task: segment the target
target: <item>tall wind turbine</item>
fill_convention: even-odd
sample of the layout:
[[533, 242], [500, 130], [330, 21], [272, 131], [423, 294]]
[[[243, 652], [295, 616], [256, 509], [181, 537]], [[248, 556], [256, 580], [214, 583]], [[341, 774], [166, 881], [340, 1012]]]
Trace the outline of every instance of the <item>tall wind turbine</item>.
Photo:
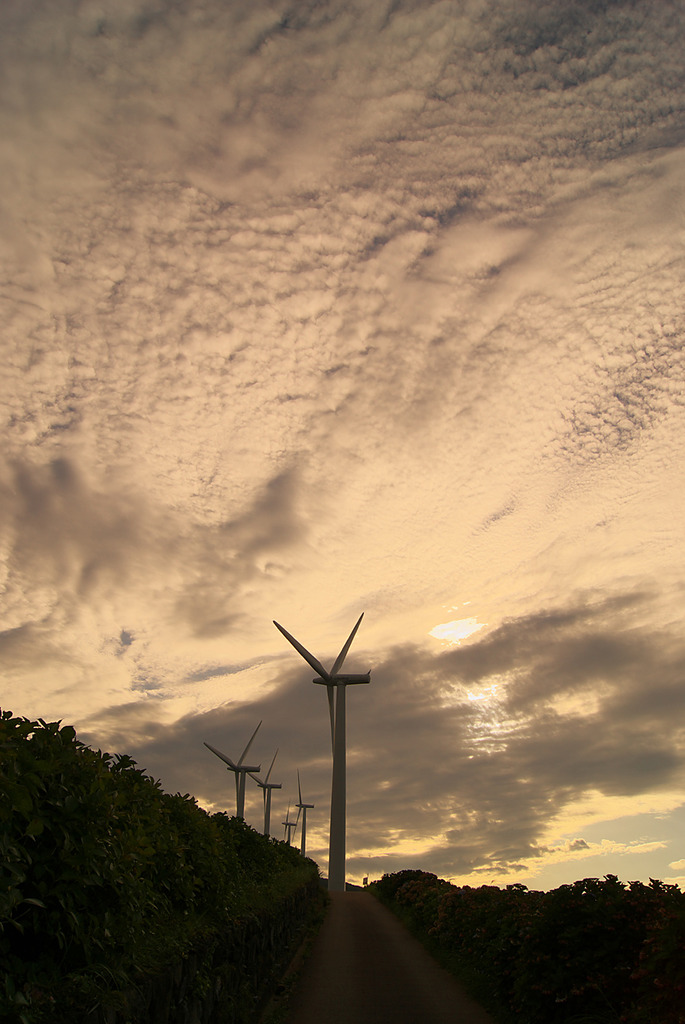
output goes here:
[[345, 891], [346, 805], [346, 685], [370, 683], [370, 672], [363, 674], [342, 674], [340, 670], [363, 617], [362, 613], [335, 661], [331, 671], [327, 672], [318, 660], [278, 623], [273, 623], [317, 674], [313, 682], [327, 687], [330, 716], [333, 755], [329, 848], [328, 888], [332, 891]]
[[259, 772], [262, 765], [245, 765], [243, 762], [262, 723], [260, 721], [237, 763], [205, 741], [204, 745], [227, 764], [229, 770], [235, 772], [236, 796], [236, 816], [244, 819], [245, 785], [246, 774]]
[[299, 768], [297, 772], [298, 780], [298, 789], [299, 801], [297, 805], [298, 809], [298, 818], [301, 811], [302, 815], [301, 836], [301, 854], [304, 858], [306, 855], [306, 843], [307, 809], [313, 809], [315, 805], [304, 803], [302, 799], [301, 785]]
[[268, 837], [270, 833], [271, 790], [282, 788], [282, 784], [270, 783], [269, 778], [278, 752], [278, 748], [275, 753], [265, 779], [263, 781], [257, 776], [249, 772], [251, 777], [263, 791], [264, 809], [264, 825], [263, 834]]

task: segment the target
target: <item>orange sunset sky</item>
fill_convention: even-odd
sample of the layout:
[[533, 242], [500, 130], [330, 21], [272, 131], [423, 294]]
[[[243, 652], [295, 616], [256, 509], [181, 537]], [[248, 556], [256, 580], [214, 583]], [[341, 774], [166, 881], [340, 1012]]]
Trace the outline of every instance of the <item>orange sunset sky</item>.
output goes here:
[[[170, 791], [190, 792], [209, 810], [235, 809], [233, 783], [203, 740], [236, 758], [261, 719], [251, 754], [267, 768], [276, 748], [274, 822], [297, 800], [297, 768], [309, 803], [308, 852], [326, 869], [331, 740], [325, 694], [271, 622], [279, 621], [329, 667], [361, 611], [366, 613], [345, 665], [348, 672], [371, 670], [371, 683], [348, 694], [348, 876], [353, 880], [413, 866], [468, 884], [524, 882], [539, 889], [605, 873], [685, 882], [684, 267], [685, 160], [682, 2], [635, 0], [322, 0], [4, 0], [0, 8], [0, 252], [2, 445], [0, 449], [0, 700], [14, 714], [73, 723], [84, 743], [131, 755]], [[261, 794], [248, 789], [246, 818], [260, 828]]]

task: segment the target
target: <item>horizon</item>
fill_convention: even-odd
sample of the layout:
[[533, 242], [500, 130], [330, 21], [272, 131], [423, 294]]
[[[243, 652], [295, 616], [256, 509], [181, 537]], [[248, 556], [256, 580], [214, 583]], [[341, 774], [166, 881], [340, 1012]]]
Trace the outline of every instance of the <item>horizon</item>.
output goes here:
[[[653, 879], [678, 886], [681, 890], [685, 890], [685, 880], [663, 879], [652, 875], [645, 878], [622, 877], [619, 872], [610, 870], [609, 860], [602, 862], [602, 874], [580, 874], [575, 878], [568, 878], [564, 875], [564, 880], [551, 882], [545, 885], [537, 885], [520, 879], [497, 882], [493, 879], [475, 878], [471, 875], [459, 878], [444, 876], [426, 867], [420, 867], [408, 861], [386, 871], [381, 864], [376, 874], [370, 873], [349, 877], [349, 869], [345, 884], [360, 888], [379, 880], [385, 874], [393, 874], [406, 870], [422, 870], [435, 875], [443, 880], [460, 887], [469, 886], [475, 887], [493, 885], [502, 888], [516, 884], [522, 884], [531, 890], [547, 891], [588, 878], [603, 878], [614, 874], [623, 884], [628, 885], [634, 881], [649, 882]], [[261, 790], [256, 782], [251, 790], [246, 787], [245, 799], [247, 810], [242, 820], [257, 833], [263, 834], [263, 808], [261, 804]], [[299, 812], [294, 822], [291, 842], [287, 840], [284, 827], [281, 838], [277, 813], [275, 822], [273, 809], [269, 838], [287, 843], [299, 850], [301, 838], [298, 832], [301, 826]], [[179, 789], [174, 793], [162, 786], [163, 791], [174, 795], [187, 796], [194, 800], [202, 810], [209, 814], [223, 813], [230, 817], [237, 817], [235, 807], [235, 795], [232, 810], [230, 798], [225, 800], [227, 807], [205, 806], [191, 792], [181, 793]], [[87, 747], [112, 756], [130, 756], [127, 750], [104, 750], [86, 742], [80, 738], [77, 723], [60, 721], [61, 726], [71, 725], [76, 731], [76, 739]], [[320, 842], [319, 851], [325, 864], [327, 861], [328, 833], [325, 824], [320, 824], [317, 832]], [[312, 853], [310, 845], [311, 822], [307, 822], [307, 845], [306, 856], [316, 862], [322, 882], [327, 882], [327, 874]], [[162, 783], [134, 758], [133, 760], [137, 767], [156, 782]], [[290, 797], [288, 804], [286, 818], [297, 806]], [[554, 872], [547, 870], [550, 878], [554, 878]], [[228, 776], [228, 781], [232, 784], [232, 776]], [[280, 825], [286, 825], [284, 820]]]

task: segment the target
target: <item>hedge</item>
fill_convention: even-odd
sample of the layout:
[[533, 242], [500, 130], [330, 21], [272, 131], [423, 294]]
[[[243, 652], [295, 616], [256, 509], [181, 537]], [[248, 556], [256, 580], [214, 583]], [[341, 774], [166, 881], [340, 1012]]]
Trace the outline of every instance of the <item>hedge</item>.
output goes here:
[[[318, 884], [318, 867], [289, 846], [256, 833], [240, 819], [205, 812], [190, 795], [169, 795], [128, 756], [94, 751], [79, 741], [72, 727], [15, 717], [7, 710], [0, 715], [0, 1020], [25, 1024], [77, 1019], [78, 1013], [108, 1001], [116, 1006], [115, 994], [140, 989], [146, 976], [152, 976], [203, 949], [214, 961], [217, 945], [231, 946], [230, 938], [262, 914], [274, 929], [274, 909], [281, 905], [292, 918], [292, 898], [312, 899]], [[208, 984], [199, 971], [196, 985]]]
[[583, 879], [548, 892], [530, 891], [525, 885], [458, 887], [424, 871], [404, 871], [384, 876], [368, 888], [400, 915], [452, 971], [471, 981], [477, 994], [490, 993], [490, 1006], [502, 1020], [526, 1024], [564, 1024], [571, 1021], [600, 1022], [616, 1024], [685, 1024], [685, 895], [678, 886], [659, 881], [622, 883], [615, 875]]

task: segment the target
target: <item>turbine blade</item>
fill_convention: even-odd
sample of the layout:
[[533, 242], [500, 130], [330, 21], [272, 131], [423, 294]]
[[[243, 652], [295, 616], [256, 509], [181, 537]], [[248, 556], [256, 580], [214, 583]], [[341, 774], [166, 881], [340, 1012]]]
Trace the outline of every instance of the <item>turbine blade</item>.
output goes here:
[[341, 668], [355, 635], [362, 620], [364, 612], [362, 613], [352, 630], [346, 642], [340, 652], [335, 662], [331, 671], [331, 676], [335, 677]]
[[268, 783], [269, 779], [276, 757], [278, 753], [278, 748], [277, 748], [268, 771], [265, 779], [265, 783]]
[[274, 624], [304, 659], [324, 680], [328, 680], [330, 677], [329, 673], [325, 670], [319, 661], [298, 641], [286, 630], [277, 622], [274, 619]]
[[204, 745], [218, 757], [226, 763], [233, 771], [237, 771], [237, 767], [233, 761], [226, 755], [221, 752], [210, 744], [204, 741]]
[[242, 765], [244, 759], [247, 754], [254, 739], [263, 721], [260, 721], [248, 743], [243, 752], [238, 762], [238, 766]]
[[298, 791], [300, 806], [302, 803], [302, 795], [301, 790], [300, 773], [298, 768], [297, 772], [298, 782]]

